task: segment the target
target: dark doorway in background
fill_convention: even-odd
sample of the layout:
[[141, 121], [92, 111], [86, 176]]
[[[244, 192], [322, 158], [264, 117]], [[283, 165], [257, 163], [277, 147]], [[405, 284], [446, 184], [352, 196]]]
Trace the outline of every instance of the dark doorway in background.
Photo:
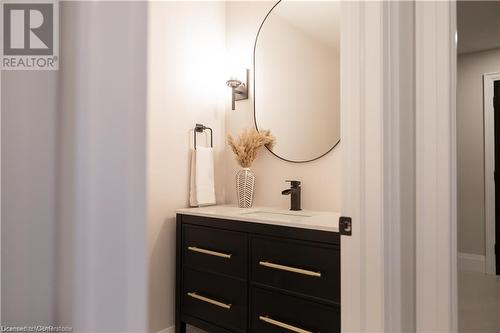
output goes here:
[[495, 121], [494, 127], [495, 139], [494, 138], [495, 144], [495, 252], [496, 274], [500, 276], [500, 257], [498, 254], [498, 246], [500, 238], [500, 180], [497, 179], [496, 174], [497, 176], [496, 170], [497, 166], [500, 166], [500, 81], [494, 81], [494, 98], [493, 103], [494, 107]]

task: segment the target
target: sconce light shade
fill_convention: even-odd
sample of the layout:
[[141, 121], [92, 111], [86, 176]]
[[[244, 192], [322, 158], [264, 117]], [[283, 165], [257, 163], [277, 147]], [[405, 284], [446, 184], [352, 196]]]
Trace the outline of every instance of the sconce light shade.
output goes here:
[[245, 74], [246, 78], [245, 79], [246, 83], [241, 81], [236, 78], [231, 77], [228, 81], [226, 81], [227, 86], [231, 88], [232, 90], [232, 110], [235, 110], [235, 101], [241, 100], [248, 99], [249, 74], [249, 69], [245, 69]]

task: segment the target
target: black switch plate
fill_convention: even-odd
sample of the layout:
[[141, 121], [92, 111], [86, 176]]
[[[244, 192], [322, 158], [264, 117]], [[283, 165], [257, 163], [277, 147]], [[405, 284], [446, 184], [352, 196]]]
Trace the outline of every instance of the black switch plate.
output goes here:
[[350, 236], [352, 235], [352, 219], [349, 217], [341, 216], [339, 219], [339, 230], [341, 235], [345, 235]]

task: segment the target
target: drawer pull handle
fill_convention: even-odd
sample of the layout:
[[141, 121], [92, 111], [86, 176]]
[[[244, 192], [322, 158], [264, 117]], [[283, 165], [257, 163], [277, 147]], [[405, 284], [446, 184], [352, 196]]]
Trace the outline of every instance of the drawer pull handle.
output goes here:
[[205, 254], [219, 257], [229, 259], [231, 258], [232, 254], [230, 254], [219, 252], [209, 250], [193, 246], [189, 246], [188, 249], [189, 250], [191, 251]]
[[261, 261], [258, 263], [262, 266], [263, 266], [276, 269], [305, 275], [317, 277], [321, 277], [322, 276], [321, 272], [317, 272], [298, 268], [282, 265], [269, 262], [265, 261]]
[[293, 332], [300, 333], [314, 333], [311, 331], [305, 330], [289, 324], [283, 323], [283, 322], [272, 319], [267, 316], [259, 316], [260, 320], [270, 324], [273, 325], [286, 329]]
[[210, 298], [206, 297], [200, 295], [195, 292], [187, 292], [188, 296], [217, 306], [222, 308], [229, 309], [232, 307], [232, 304], [228, 304], [214, 300]]

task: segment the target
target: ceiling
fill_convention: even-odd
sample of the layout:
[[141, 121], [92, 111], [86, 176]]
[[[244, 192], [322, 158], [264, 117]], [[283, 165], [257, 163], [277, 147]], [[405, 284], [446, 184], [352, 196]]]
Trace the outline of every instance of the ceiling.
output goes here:
[[458, 42], [458, 53], [460, 54], [487, 50], [500, 47], [500, 1], [457, 1], [457, 20]]

